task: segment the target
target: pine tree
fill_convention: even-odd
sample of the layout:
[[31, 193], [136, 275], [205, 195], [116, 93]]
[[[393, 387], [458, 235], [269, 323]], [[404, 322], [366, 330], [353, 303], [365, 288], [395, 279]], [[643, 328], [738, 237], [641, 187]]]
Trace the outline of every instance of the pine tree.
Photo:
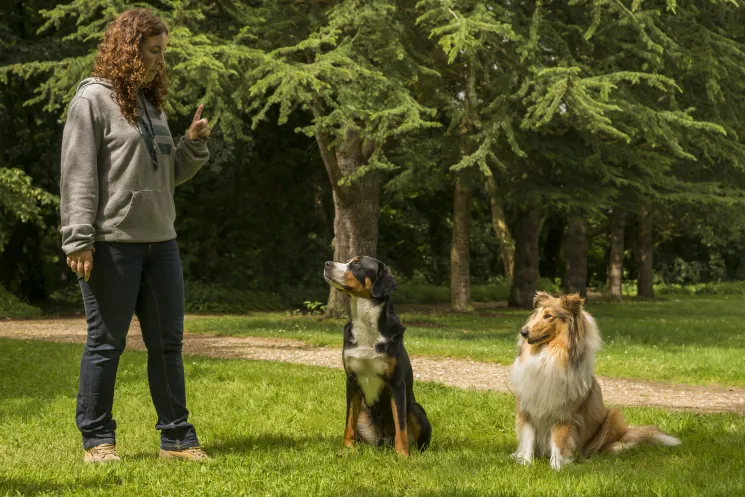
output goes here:
[[483, 183], [490, 202], [494, 229], [499, 238], [506, 275], [512, 275], [514, 244], [504, 216], [501, 195], [492, 167], [501, 165], [492, 149], [502, 142], [509, 143], [516, 154], [523, 155], [514, 139], [508, 96], [515, 91], [519, 80], [507, 74], [514, 70], [516, 75], [524, 71], [517, 53], [524, 41], [514, 30], [510, 20], [511, 13], [505, 8], [477, 1], [456, 2], [451, 0], [422, 0], [416, 6], [422, 13], [417, 22], [440, 47], [444, 58], [437, 67], [441, 74], [454, 74], [443, 84], [448, 91], [443, 96], [449, 133], [458, 138], [459, 158], [450, 168], [454, 179], [453, 232], [451, 254], [451, 309], [458, 311], [470, 310], [470, 265], [469, 260], [470, 222], [473, 191], [477, 183]]
[[[284, 123], [292, 111], [306, 111], [312, 119], [301, 131], [315, 137], [332, 186], [335, 210], [334, 233], [334, 261], [345, 261], [356, 255], [376, 256], [378, 231], [380, 173], [395, 168], [386, 155], [386, 147], [400, 136], [437, 125], [431, 118], [435, 111], [421, 105], [413, 95], [416, 84], [430, 72], [418, 62], [416, 52], [410, 44], [410, 24], [405, 24], [406, 15], [397, 1], [381, 1], [344, 0], [325, 4], [268, 5], [262, 13], [266, 21], [261, 29], [276, 34], [286, 22], [296, 27], [294, 36], [289, 41], [279, 38], [266, 49], [256, 68], [246, 73], [243, 87], [233, 95], [254, 114], [253, 125], [257, 125], [275, 105], [279, 111], [278, 122]], [[337, 315], [345, 312], [346, 302], [341, 293], [332, 288], [326, 314]]]

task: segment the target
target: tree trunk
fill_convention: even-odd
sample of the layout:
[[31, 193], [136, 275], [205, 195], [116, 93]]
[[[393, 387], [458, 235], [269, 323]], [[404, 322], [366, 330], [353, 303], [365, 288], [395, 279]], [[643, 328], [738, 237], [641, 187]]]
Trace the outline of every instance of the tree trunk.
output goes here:
[[[367, 162], [372, 151], [370, 144], [364, 144], [357, 131], [347, 130], [337, 143], [335, 153], [329, 149], [329, 137], [320, 131], [315, 134], [331, 182], [335, 212], [334, 223], [334, 261], [345, 262], [356, 256], [364, 255], [376, 257], [379, 217], [379, 196], [380, 184], [377, 172], [372, 170], [348, 185], [342, 186], [338, 184], [342, 178], [355, 172]], [[334, 317], [350, 316], [348, 295], [331, 288], [325, 316]]]
[[738, 265], [735, 276], [736, 280], [741, 281], [745, 281], [745, 247], [741, 246], [739, 260]]
[[[471, 311], [470, 266], [470, 221], [474, 179], [472, 172], [466, 169], [455, 173], [456, 179], [454, 198], [450, 269], [451, 280], [450, 284], [451, 304], [451, 310], [461, 312]], [[467, 157], [473, 150], [469, 139], [478, 123], [478, 100], [476, 90], [476, 75], [475, 64], [469, 62], [465, 82], [465, 107], [459, 130], [460, 140], [460, 158]]]
[[472, 188], [470, 182], [465, 173], [462, 171], [457, 174], [454, 196], [454, 203], [450, 267], [451, 279], [451, 311], [465, 312], [471, 310], [470, 299], [471, 294], [470, 287], [470, 224], [472, 196]]
[[563, 280], [563, 289], [564, 293], [579, 293], [582, 298], [586, 297], [587, 272], [587, 262], [589, 245], [587, 223], [585, 219], [580, 217], [574, 217], [569, 219], [567, 236], [566, 241], [566, 263], [565, 272]]
[[607, 283], [610, 297], [614, 302], [622, 302], [622, 289], [623, 269], [624, 247], [625, 212], [619, 208], [614, 208], [611, 218], [611, 225], [609, 263]]
[[497, 185], [495, 178], [491, 175], [484, 178], [485, 189], [490, 202], [492, 225], [500, 246], [500, 252], [505, 274], [512, 281], [514, 274], [515, 242], [507, 224], [501, 199], [499, 196]]
[[639, 215], [639, 221], [636, 245], [636, 255], [638, 272], [637, 285], [637, 293], [638, 297], [649, 299], [655, 298], [653, 286], [653, 253], [652, 230], [651, 220], [647, 212], [643, 210]]
[[536, 211], [521, 212], [514, 226], [515, 246], [514, 276], [509, 303], [511, 306], [524, 307], [531, 307], [537, 286], [539, 261], [539, 242], [541, 222], [541, 215]]
[[738, 266], [735, 273], [735, 279], [739, 281], [745, 280], [745, 231], [740, 234], [740, 241], [738, 249], [739, 251], [739, 257]]

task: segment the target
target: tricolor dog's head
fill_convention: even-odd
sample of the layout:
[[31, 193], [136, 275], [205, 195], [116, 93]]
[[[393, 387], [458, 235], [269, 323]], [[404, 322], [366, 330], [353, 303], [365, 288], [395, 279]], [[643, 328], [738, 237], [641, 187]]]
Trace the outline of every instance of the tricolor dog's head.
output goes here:
[[544, 292], [539, 292], [535, 295], [533, 304], [534, 310], [519, 333], [526, 342], [532, 345], [548, 343], [558, 337], [566, 337], [573, 338], [581, 322], [584, 300], [578, 294], [564, 295], [560, 297], [554, 297]]
[[366, 256], [358, 256], [345, 263], [339, 263], [330, 261], [325, 263], [324, 277], [327, 282], [334, 287], [349, 294], [353, 297], [380, 300], [388, 298], [397, 288], [397, 284], [388, 267], [376, 259]]

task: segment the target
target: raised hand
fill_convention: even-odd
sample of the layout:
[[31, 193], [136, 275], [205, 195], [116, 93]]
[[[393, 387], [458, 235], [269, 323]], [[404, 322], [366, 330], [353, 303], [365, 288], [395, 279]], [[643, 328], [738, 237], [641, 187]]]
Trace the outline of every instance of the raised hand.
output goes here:
[[187, 138], [193, 141], [200, 140], [198, 139], [210, 136], [211, 132], [208, 125], [208, 120], [200, 117], [204, 108], [204, 104], [200, 104], [194, 116], [191, 124], [187, 132]]

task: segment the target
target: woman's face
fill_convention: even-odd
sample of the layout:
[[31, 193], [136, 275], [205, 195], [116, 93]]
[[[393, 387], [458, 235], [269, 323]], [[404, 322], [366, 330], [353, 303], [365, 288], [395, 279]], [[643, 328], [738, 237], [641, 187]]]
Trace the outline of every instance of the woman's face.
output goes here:
[[145, 83], [150, 83], [156, 75], [164, 66], [164, 54], [168, 42], [168, 38], [167, 34], [163, 33], [162, 34], [149, 37], [143, 41], [141, 51], [143, 64], [146, 72], [145, 79]]

